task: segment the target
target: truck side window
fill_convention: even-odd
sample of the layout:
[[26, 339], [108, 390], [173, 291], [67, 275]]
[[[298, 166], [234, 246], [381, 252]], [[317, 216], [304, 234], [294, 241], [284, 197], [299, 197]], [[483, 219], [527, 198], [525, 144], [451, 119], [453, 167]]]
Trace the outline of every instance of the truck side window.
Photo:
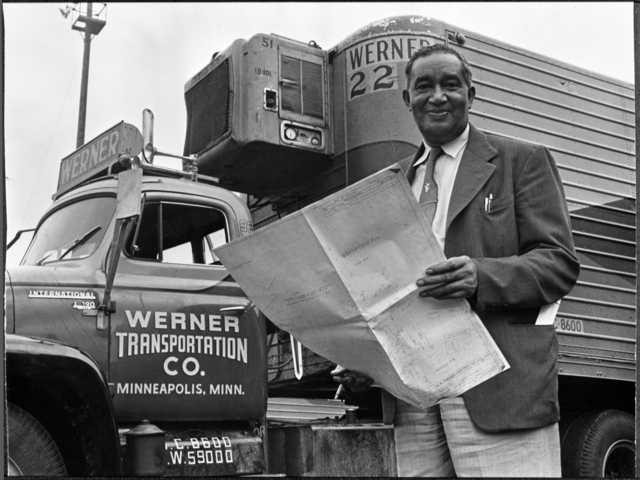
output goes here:
[[147, 202], [142, 213], [140, 226], [135, 245], [133, 245], [134, 235], [133, 231], [127, 243], [126, 254], [133, 258], [166, 263], [189, 264], [219, 264], [218, 260], [213, 253], [213, 249], [227, 242], [229, 238], [226, 215], [221, 210], [208, 206], [166, 201], [160, 202]]

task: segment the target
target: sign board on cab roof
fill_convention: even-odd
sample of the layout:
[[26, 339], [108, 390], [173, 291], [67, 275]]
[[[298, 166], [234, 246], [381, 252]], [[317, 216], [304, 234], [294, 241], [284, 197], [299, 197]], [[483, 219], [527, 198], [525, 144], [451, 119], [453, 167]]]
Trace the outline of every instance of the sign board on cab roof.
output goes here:
[[66, 192], [105, 169], [118, 160], [121, 154], [135, 156], [141, 152], [143, 143], [142, 135], [136, 127], [122, 121], [94, 138], [80, 147], [71, 154], [61, 160], [59, 174], [56, 197]]

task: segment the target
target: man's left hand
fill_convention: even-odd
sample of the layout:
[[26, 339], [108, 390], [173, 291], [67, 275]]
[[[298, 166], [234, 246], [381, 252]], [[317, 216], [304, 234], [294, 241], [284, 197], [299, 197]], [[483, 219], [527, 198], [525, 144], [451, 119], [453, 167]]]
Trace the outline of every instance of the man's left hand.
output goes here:
[[478, 283], [477, 266], [468, 256], [462, 256], [458, 257], [453, 257], [442, 262], [430, 266], [425, 270], [425, 275], [417, 280], [416, 284], [419, 288], [419, 295], [425, 297], [432, 297], [438, 299], [461, 298], [468, 298], [473, 296], [476, 292]]
[[368, 390], [373, 385], [373, 380], [366, 375], [356, 371], [347, 369], [339, 365], [336, 365], [335, 369], [330, 372], [334, 381], [339, 383], [351, 391], [356, 393]]

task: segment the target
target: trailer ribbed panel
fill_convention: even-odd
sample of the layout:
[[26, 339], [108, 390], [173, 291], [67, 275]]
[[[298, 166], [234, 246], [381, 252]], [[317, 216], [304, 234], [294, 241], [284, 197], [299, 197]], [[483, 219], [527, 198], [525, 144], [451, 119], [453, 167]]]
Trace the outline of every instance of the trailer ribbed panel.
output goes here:
[[635, 246], [635, 241], [634, 237], [635, 233], [632, 226], [600, 219], [596, 218], [591, 218], [588, 216], [576, 213], [571, 213], [570, 216], [573, 230], [576, 231], [590, 232], [590, 233], [614, 238], [626, 242], [632, 242]]
[[477, 98], [483, 98], [489, 101], [511, 105], [517, 110], [523, 109], [537, 111], [542, 104], [545, 112], [540, 115], [551, 116], [559, 119], [570, 120], [604, 130], [611, 131], [616, 135], [632, 135], [634, 131], [633, 118], [626, 115], [622, 118], [605, 114], [601, 111], [589, 111], [554, 101], [546, 96], [540, 96], [533, 93], [521, 91], [518, 92], [519, 100], [517, 106], [513, 101], [513, 92], [505, 86], [474, 78], [474, 83], [479, 92]]
[[487, 64], [494, 64], [490, 59], [496, 59], [508, 68], [512, 65], [517, 65], [525, 71], [537, 71], [555, 77], [561, 81], [571, 80], [571, 82], [607, 92], [615, 92], [620, 96], [633, 101], [634, 97], [634, 90], [632, 86], [619, 80], [611, 78], [547, 57], [468, 32], [464, 32], [467, 41], [465, 47], [482, 53], [487, 59]]
[[[478, 96], [474, 101], [474, 108], [481, 115], [497, 120], [503, 120], [519, 126], [524, 126], [537, 132], [542, 132], [554, 135], [566, 140], [574, 140], [578, 134], [589, 138], [590, 145], [606, 147], [627, 153], [629, 144], [633, 145], [633, 136], [617, 132], [612, 128], [602, 129], [585, 122], [588, 118], [581, 122], [576, 121], [567, 116], [561, 117], [554, 116], [547, 113], [539, 111], [532, 107], [528, 108], [517, 107], [482, 96]], [[511, 120], [516, 116], [517, 120]]]

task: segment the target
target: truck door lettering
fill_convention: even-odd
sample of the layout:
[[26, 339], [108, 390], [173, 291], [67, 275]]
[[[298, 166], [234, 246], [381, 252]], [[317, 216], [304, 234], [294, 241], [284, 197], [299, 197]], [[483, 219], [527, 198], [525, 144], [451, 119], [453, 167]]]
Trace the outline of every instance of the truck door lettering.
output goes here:
[[[207, 373], [200, 369], [200, 364], [198, 360], [194, 357], [188, 357], [183, 360], [181, 365], [182, 371], [185, 375], [190, 376], [194, 376], [200, 373], [202, 377]], [[176, 356], [167, 357], [163, 363], [163, 368], [165, 373], [170, 376], [174, 376], [178, 375], [179, 371], [177, 369], [171, 368], [171, 365], [176, 364], [180, 361]]]
[[169, 368], [169, 364], [172, 363], [177, 363], [178, 359], [177, 357], [171, 356], [166, 358], [163, 364], [163, 367], [166, 374], [170, 376], [175, 376], [179, 373], [178, 372], [177, 370], [173, 370]]
[[142, 312], [137, 310], [132, 314], [130, 310], [124, 310], [128, 321], [131, 328], [136, 328], [138, 322], [142, 328], [148, 328], [149, 320], [151, 312], [149, 311], [145, 312], [145, 315], [143, 316]]
[[193, 376], [199, 373], [203, 375], [206, 373], [200, 371], [200, 365], [197, 359], [193, 357], [187, 357], [182, 364], [182, 368], [184, 373], [189, 376]]
[[244, 395], [243, 385], [239, 384], [209, 384], [209, 394], [214, 395]]
[[116, 382], [116, 395], [179, 395], [190, 396], [194, 395], [198, 396], [207, 395], [232, 396], [244, 396], [245, 393], [243, 384], [212, 384], [190, 383], [152, 382]]
[[232, 337], [155, 333], [121, 332], [115, 332], [117, 347], [117, 358], [166, 353], [179, 353], [194, 354], [223, 357], [246, 364], [248, 360], [248, 337]]
[[123, 332], [115, 332], [118, 345], [118, 357], [133, 356], [164, 353], [179, 353], [200, 354], [220, 356], [238, 360], [246, 363], [248, 342], [246, 337], [229, 337], [194, 335]]
[[225, 331], [227, 332], [233, 329], [235, 333], [239, 333], [239, 320], [237, 317], [233, 316], [226, 316], [224, 317], [225, 321]]
[[170, 319], [171, 325], [173, 329], [177, 329], [178, 327], [183, 330], [187, 329], [186, 318], [186, 317], [185, 313], [181, 312], [171, 312]]
[[[135, 311], [125, 310], [125, 314], [129, 325], [132, 329], [139, 328], [145, 329], [152, 328], [163, 330], [172, 329], [170, 330], [206, 331], [218, 333], [239, 333], [240, 327], [238, 316], [200, 313], [189, 313], [188, 322], [186, 312], [181, 312], [147, 311], [143, 312], [138, 310]], [[150, 322], [153, 317], [153, 323]]]
[[167, 323], [166, 325], [167, 317], [166, 319], [167, 313], [168, 312], [155, 312], [155, 328], [160, 329], [167, 329]]

